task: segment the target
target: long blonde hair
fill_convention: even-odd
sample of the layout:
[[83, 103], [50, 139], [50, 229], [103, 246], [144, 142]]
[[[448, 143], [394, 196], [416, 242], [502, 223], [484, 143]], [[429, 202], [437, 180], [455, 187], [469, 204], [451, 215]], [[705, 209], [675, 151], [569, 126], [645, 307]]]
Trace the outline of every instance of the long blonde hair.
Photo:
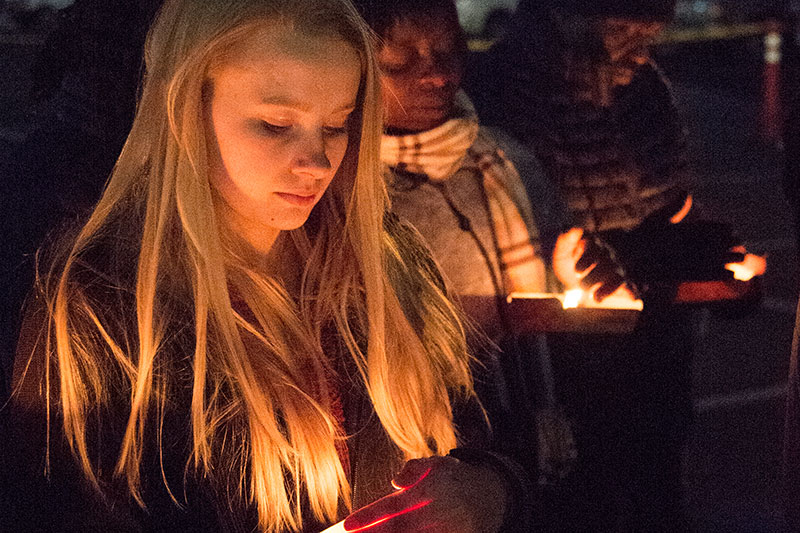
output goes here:
[[[167, 0], [149, 34], [145, 52], [145, 76], [134, 125], [100, 201], [67, 252], [44, 279], [49, 331], [45, 372], [48, 418], [54, 404], [62, 416], [65, 435], [86, 476], [99, 488], [100, 478], [87, 447], [88, 419], [122, 390], [130, 392], [124, 414], [127, 419], [114, 474], [126, 480], [130, 494], [142, 505], [140, 469], [148, 428], [157, 427], [159, 447], [164, 414], [179, 383], [173, 370], [182, 358], [191, 369], [191, 454], [186, 465], [208, 475], [230, 466], [219, 462], [219, 449], [237, 449], [232, 494], [257, 507], [260, 527], [267, 531], [300, 528], [303, 520], [299, 494], [302, 490], [316, 520], [335, 519], [339, 503], [350, 506], [350, 486], [336, 450], [337, 424], [325, 396], [314, 392], [331, 368], [322, 351], [323, 330], [333, 329], [345, 346], [385, 431], [406, 459], [445, 453], [456, 444], [450, 400], [452, 393], [473, 394], [463, 333], [457, 314], [437, 284], [436, 274], [408, 255], [417, 246], [386, 231], [384, 217], [388, 203], [378, 160], [381, 125], [379, 89], [369, 31], [347, 0]], [[280, 282], [251, 268], [219, 227], [209, 183], [203, 96], [209, 69], [255, 27], [279, 16], [299, 30], [343, 37], [361, 55], [362, 77], [347, 153], [335, 179], [306, 224], [289, 238], [304, 266], [299, 294], [290, 296]], [[129, 283], [131, 317], [91, 292], [100, 286], [125, 294], [124, 282], [102, 278], [87, 257], [111, 241], [111, 263], [116, 249], [125, 245], [137, 262]], [[194, 345], [176, 354], [173, 341], [181, 324], [188, 324]], [[248, 312], [238, 313], [231, 294], [243, 300]], [[110, 390], [111, 376], [121, 376], [123, 389]], [[186, 301], [182, 315], [170, 301]], [[113, 312], [127, 327], [113, 327]], [[131, 242], [115, 245], [119, 232]]]

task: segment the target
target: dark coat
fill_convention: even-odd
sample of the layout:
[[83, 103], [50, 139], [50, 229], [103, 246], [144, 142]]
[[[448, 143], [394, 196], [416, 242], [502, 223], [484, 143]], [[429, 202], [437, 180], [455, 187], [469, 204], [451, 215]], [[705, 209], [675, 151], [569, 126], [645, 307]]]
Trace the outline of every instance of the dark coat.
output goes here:
[[[130, 395], [121, 376], [111, 375], [108, 379], [112, 407], [90, 416], [87, 441], [90, 455], [96, 462], [103, 485], [103, 497], [88, 484], [64, 440], [57, 408], [53, 412], [50, 434], [50, 479], [43, 476], [47, 434], [42, 391], [43, 357], [33, 357], [27, 374], [34, 378], [19, 381], [29, 353], [43, 355], [41, 349], [33, 350], [45, 321], [40, 298], [31, 299], [19, 343], [15, 384], [22, 387], [9, 405], [0, 411], [0, 496], [0, 531], [92, 531], [247, 532], [256, 530], [257, 514], [254, 506], [227, 498], [225, 491], [232, 485], [202, 476], [186, 466], [191, 447], [189, 409], [191, 394], [191, 354], [195, 339], [191, 323], [175, 324], [163, 349], [171, 356], [163, 359], [177, 378], [164, 418], [163, 445], [160, 450], [156, 440], [155, 412], [150, 417], [142, 462], [142, 496], [146, 506], [143, 510], [129, 496], [125, 485], [111, 476], [124, 430]], [[356, 372], [348, 372], [346, 350], [339, 336], [329, 335], [322, 340], [327, 353], [341, 363], [341, 391], [350, 458], [354, 509], [392, 492], [391, 479], [403, 464], [402, 456], [383, 429]], [[122, 248], [115, 235], [113, 248], [101, 246], [93, 251], [77, 275], [98, 309], [103, 309], [106, 326], [113, 332], [125, 327], [125, 309], [134, 310], [133, 272], [136, 262], [109, 252]], [[461, 445], [486, 450], [490, 438], [477, 402], [469, 400], [455, 402], [454, 415]], [[403, 253], [415, 265], [425, 269], [431, 259], [423, 252]], [[389, 230], [409, 236], [409, 230], [390, 220]], [[308, 521], [302, 531], [318, 531], [326, 525]], [[509, 462], [510, 469], [500, 472], [507, 478], [521, 475]], [[165, 487], [164, 478], [180, 504], [175, 504]], [[181, 307], [180, 297], [165, 304]], [[223, 456], [219, 464], [235, 466]], [[100, 269], [90, 268], [96, 261], [105, 266]], [[174, 316], [193, 316], [188, 311]], [[404, 236], [399, 234], [398, 243], [404, 242]]]
[[482, 124], [504, 130], [532, 150], [540, 160], [553, 189], [559, 192], [572, 218], [571, 224], [592, 231], [634, 227], [645, 217], [681, 195], [691, 183], [686, 158], [686, 131], [667, 82], [653, 63], [640, 67], [629, 85], [614, 88], [608, 106], [569, 96], [578, 89], [567, 77], [562, 38], [546, 13], [531, 6], [527, 11], [519, 9], [514, 25], [505, 38], [484, 53], [474, 55], [463, 85], [474, 102]]
[[[572, 223], [592, 233], [635, 228], [647, 216], [681, 198], [691, 183], [686, 154], [687, 134], [666, 80], [652, 62], [637, 67], [627, 87], [569, 74], [572, 67], [581, 66], [586, 50], [572, 48], [548, 7], [556, 4], [567, 12], [587, 2], [556, 2], [522, 1], [507, 34], [488, 51], [474, 57], [464, 83], [483, 124], [501, 128], [537, 154], [551, 187], [561, 195]], [[680, 508], [680, 452], [691, 418], [690, 340], [691, 325], [686, 314], [650, 297], [636, 331], [626, 337], [572, 334], [550, 336], [557, 391], [576, 423], [579, 468], [549, 508], [565, 510], [555, 512], [565, 531], [682, 531]], [[628, 9], [633, 3], [593, 2], [599, 8], [617, 4]], [[605, 98], [588, 98], [598, 92]]]

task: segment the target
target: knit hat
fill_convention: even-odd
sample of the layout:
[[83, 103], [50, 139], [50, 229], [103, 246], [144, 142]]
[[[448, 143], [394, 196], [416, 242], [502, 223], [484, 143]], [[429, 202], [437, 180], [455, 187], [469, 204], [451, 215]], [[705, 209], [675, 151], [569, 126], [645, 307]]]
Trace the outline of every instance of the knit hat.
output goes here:
[[670, 21], [674, 15], [676, 0], [522, 0], [518, 9], [523, 10], [545, 7], [558, 8], [566, 12], [589, 16], [612, 17], [628, 19]]

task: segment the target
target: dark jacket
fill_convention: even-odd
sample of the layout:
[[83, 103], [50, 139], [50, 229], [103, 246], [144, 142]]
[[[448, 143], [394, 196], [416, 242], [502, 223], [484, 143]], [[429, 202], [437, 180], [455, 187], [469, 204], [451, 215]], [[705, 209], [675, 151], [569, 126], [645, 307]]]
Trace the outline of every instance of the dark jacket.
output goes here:
[[[103, 489], [102, 496], [88, 484], [67, 445], [60, 425], [61, 415], [54, 409], [50, 431], [50, 477], [43, 476], [47, 439], [46, 420], [41, 390], [42, 358], [33, 357], [27, 374], [34, 378], [22, 380], [20, 392], [2, 412], [0, 467], [0, 531], [90, 531], [249, 532], [257, 529], [257, 513], [253, 506], [228, 497], [227, 488], [232, 486], [221, 470], [236, 472], [235, 454], [222, 455], [218, 467], [213, 480], [186, 467], [191, 447], [189, 408], [191, 397], [191, 353], [194, 342], [194, 329], [188, 321], [172, 326], [163, 349], [171, 356], [160, 359], [177, 378], [165, 411], [162, 446], [158, 448], [155, 412], [149, 418], [142, 461], [142, 495], [146, 508], [139, 507], [127, 493], [127, 487], [111, 475], [124, 430], [130, 395], [121, 376], [110, 375], [106, 384], [111, 396], [108, 408], [90, 414], [87, 435], [88, 452], [97, 465]], [[400, 452], [386, 435], [355, 372], [348, 372], [346, 350], [338, 337], [330, 335], [323, 340], [326, 351], [341, 363], [342, 397], [350, 458], [354, 509], [362, 506], [392, 491], [390, 480], [403, 464]], [[78, 275], [89, 297], [105, 312], [104, 325], [113, 333], [130, 327], [130, 321], [118, 318], [129, 316], [134, 304], [133, 275], [136, 264], [132, 257], [121, 257], [108, 252], [123, 249], [115, 235], [109, 244], [90, 250]], [[454, 403], [454, 416], [462, 445], [484, 450], [489, 437], [478, 404], [473, 400]], [[15, 374], [19, 376], [40, 335], [44, 317], [40, 299], [34, 298], [29, 306], [20, 339]], [[487, 461], [498, 468], [512, 486], [525, 486], [514, 466], [499, 457], [487, 454]], [[387, 227], [401, 245], [406, 242], [411, 231], [390, 220]], [[407, 248], [402, 254], [418, 267], [431, 262], [427, 255]], [[317, 532], [325, 526], [309, 519], [302, 531]], [[181, 297], [162, 303], [180, 309]], [[164, 479], [168, 482], [177, 504], [165, 488]], [[173, 316], [193, 316], [186, 310]]]
[[686, 157], [686, 132], [668, 84], [658, 69], [652, 63], [640, 67], [629, 85], [615, 88], [608, 106], [572, 97], [578, 88], [568, 78], [564, 55], [564, 43], [544, 10], [530, 8], [518, 12], [515, 24], [506, 37], [485, 53], [474, 56], [463, 86], [472, 98], [483, 124], [504, 130], [534, 151], [539, 158], [554, 189], [560, 192], [575, 225], [590, 231], [633, 228], [646, 216], [673, 200], [690, 186]]
[[[686, 154], [686, 132], [668, 84], [654, 64], [646, 63], [630, 70], [629, 85], [598, 75], [609, 66], [598, 41], [589, 50], [576, 45], [568, 31], [548, 9], [555, 4], [571, 15], [577, 3], [525, 1], [520, 3], [512, 28], [491, 50], [475, 56], [464, 83], [484, 124], [503, 129], [537, 154], [553, 189], [559, 192], [570, 216], [570, 224], [592, 232], [633, 229], [648, 216], [682, 198], [691, 183]], [[562, 528], [572, 531], [681, 531], [680, 456], [691, 418], [690, 327], [686, 314], [650, 296], [635, 332], [625, 336], [566, 334], [550, 335], [556, 387], [569, 414], [575, 419], [579, 464], [573, 479], [576, 491], [566, 491], [560, 521], [576, 519]], [[597, 1], [598, 8], [612, 3]]]

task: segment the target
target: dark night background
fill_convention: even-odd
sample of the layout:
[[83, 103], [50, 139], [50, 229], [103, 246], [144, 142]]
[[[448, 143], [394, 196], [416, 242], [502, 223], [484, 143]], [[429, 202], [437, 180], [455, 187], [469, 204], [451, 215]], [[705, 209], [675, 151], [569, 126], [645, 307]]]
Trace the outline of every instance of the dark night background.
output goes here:
[[[700, 532], [783, 532], [776, 479], [779, 473], [783, 411], [783, 396], [798, 288], [798, 265], [795, 233], [791, 213], [781, 185], [782, 155], [774, 113], [781, 103], [770, 101], [765, 87], [764, 26], [758, 24], [777, 13], [781, 2], [728, 0], [679, 2], [678, 19], [654, 50], [655, 58], [670, 79], [691, 134], [691, 161], [697, 176], [696, 200], [714, 218], [731, 222], [749, 250], [768, 255], [769, 265], [764, 281], [764, 298], [759, 309], [744, 317], [725, 317], [703, 311], [696, 333], [699, 349], [694, 361], [694, 390], [696, 417], [685, 459], [686, 505]], [[0, 10], [0, 154], [24, 136], [31, 97], [31, 67], [58, 15], [54, 8], [24, 9], [24, 2], [2, 2]], [[459, 2], [464, 10], [471, 2]]]

